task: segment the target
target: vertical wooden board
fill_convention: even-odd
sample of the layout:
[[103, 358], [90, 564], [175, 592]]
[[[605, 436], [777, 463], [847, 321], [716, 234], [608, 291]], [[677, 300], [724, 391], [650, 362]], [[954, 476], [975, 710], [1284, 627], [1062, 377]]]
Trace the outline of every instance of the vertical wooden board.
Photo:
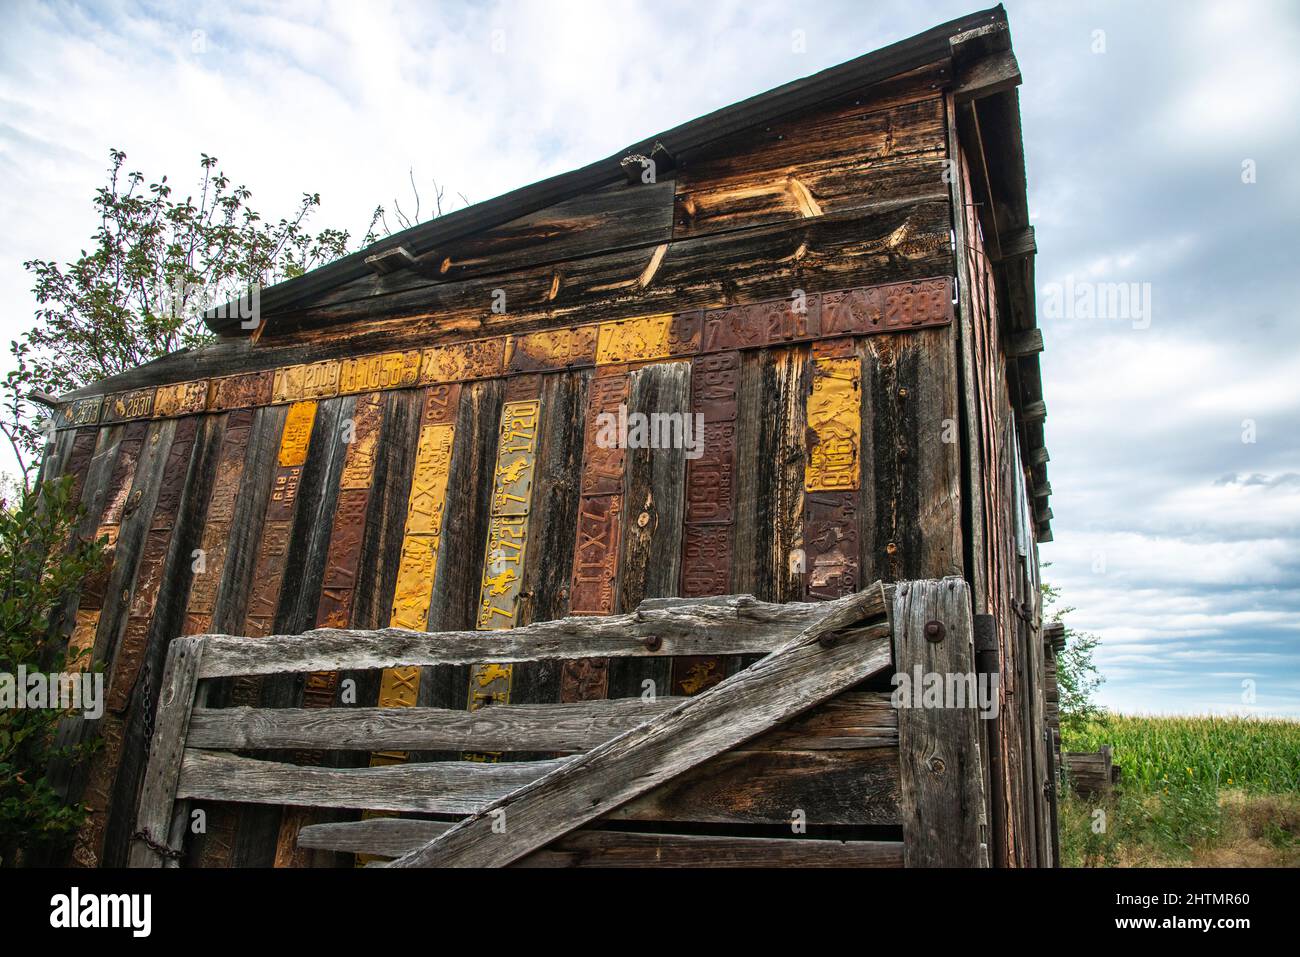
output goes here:
[[729, 591], [754, 594], [762, 600], [782, 602], [804, 599], [803, 490], [807, 457], [805, 399], [809, 383], [808, 347], [789, 347], [742, 355], [737, 438], [737, 486], [736, 559]]
[[[519, 624], [558, 619], [570, 613], [570, 577], [573, 566], [578, 517], [583, 445], [582, 424], [591, 374], [590, 370], [549, 375], [544, 379], [541, 401], [544, 412], [540, 427], [536, 474], [539, 485], [534, 497], [524, 575], [524, 589]], [[522, 663], [515, 667], [512, 700], [519, 703], [539, 703], [559, 700], [561, 665], [552, 661]]]
[[[962, 708], [947, 700], [942, 707], [920, 707], [919, 692], [913, 681], [911, 707], [898, 708], [899, 753], [905, 866], [912, 867], [977, 867], [988, 863], [982, 849], [986, 839], [983, 775], [977, 702], [966, 701]], [[941, 580], [908, 581], [896, 587], [893, 602], [894, 661], [899, 675], [975, 675], [973, 627], [969, 587], [963, 579], [952, 577]]]
[[[114, 472], [121, 481], [115, 497], [109, 502], [104, 519], [115, 519], [118, 525], [113, 561], [103, 599], [93, 659], [105, 662], [109, 688], [113, 685], [111, 676], [124, 640], [128, 647], [144, 642], [148, 624], [147, 618], [130, 628], [127, 620], [130, 608], [132, 588], [160, 487], [177, 422], [149, 423], [133, 469], [122, 459], [127, 450], [122, 450]], [[73, 777], [85, 780], [81, 799], [89, 811], [85, 824], [79, 829], [73, 845], [72, 862], [79, 867], [98, 867], [103, 861], [103, 847], [113, 795], [112, 788], [125, 737], [124, 723], [118, 714], [108, 712], [94, 722], [74, 717], [71, 723], [83, 725], [75, 738], [81, 740], [87, 731], [97, 735], [103, 744]], [[125, 472], [132, 471], [130, 491], [126, 493]]]
[[[200, 521], [214, 476], [223, 423], [206, 416], [180, 419], [171, 456], [176, 459], [181, 435], [189, 428], [193, 429], [192, 452], [179, 465], [181, 473], [180, 496], [171, 517], [174, 523], [162, 572], [161, 586], [152, 604], [149, 632], [129, 707], [122, 757], [117, 772], [103, 858], [107, 866], [125, 866], [129, 852], [137, 799], [151, 746], [162, 671], [170, 642], [183, 630], [184, 610], [192, 576], [192, 553], [199, 543], [202, 528]], [[161, 496], [155, 511], [155, 526], [166, 519]]]
[[[622, 539], [616, 611], [632, 611], [643, 599], [676, 596], [680, 589], [685, 479], [685, 465], [690, 448], [628, 450], [623, 496]], [[628, 407], [631, 412], [677, 415], [684, 424], [691, 415], [691, 366], [689, 362], [654, 363], [631, 372]], [[652, 682], [655, 695], [670, 693], [671, 661], [667, 659], [613, 659], [609, 665], [609, 697], [638, 697], [651, 689], [644, 683]], [[689, 428], [692, 439], [702, 439], [692, 417]]]

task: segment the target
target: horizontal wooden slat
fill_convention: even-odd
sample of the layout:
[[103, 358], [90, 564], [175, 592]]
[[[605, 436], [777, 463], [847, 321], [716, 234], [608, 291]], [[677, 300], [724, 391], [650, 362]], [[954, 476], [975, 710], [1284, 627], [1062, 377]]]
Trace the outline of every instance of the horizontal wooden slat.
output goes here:
[[[628, 698], [557, 704], [511, 704], [473, 711], [427, 708], [258, 709], [243, 707], [193, 710], [187, 743], [190, 748], [241, 750], [277, 749], [565, 752], [584, 752], [676, 705], [682, 698], [662, 697], [652, 701]], [[740, 750], [840, 750], [897, 745], [897, 719], [885, 693], [849, 692], [742, 746]]]
[[[898, 842], [630, 833], [604, 830], [586, 830], [567, 835], [515, 865], [525, 867], [902, 867], [902, 845]], [[299, 846], [349, 853], [361, 853], [394, 858], [429, 842], [451, 826], [446, 822], [380, 818], [364, 821], [312, 825], [300, 831]]]
[[[722, 754], [613, 812], [610, 819], [643, 821], [736, 824], [788, 824], [795, 809], [803, 811], [806, 824], [898, 824], [898, 769], [896, 748], [831, 751], [739, 751]], [[216, 801], [465, 815], [476, 812], [571, 759], [494, 763], [454, 761], [345, 769], [304, 767], [191, 748], [185, 753], [177, 797]]]
[[188, 743], [193, 748], [241, 750], [258, 749], [334, 749], [456, 751], [585, 751], [673, 706], [681, 698], [665, 697], [650, 701], [632, 698], [561, 704], [517, 704], [485, 708], [475, 711], [423, 708], [257, 709], [246, 708], [196, 709], [191, 720]]
[[[427, 634], [395, 629], [372, 631], [321, 629], [294, 636], [276, 636], [256, 640], [220, 635], [206, 636], [200, 678], [279, 673], [294, 673], [451, 664], [472, 664], [485, 661], [508, 663], [534, 660], [689, 655], [766, 654], [782, 646], [808, 626], [836, 609], [835, 602], [772, 604], [742, 594], [719, 601], [685, 601], [661, 607], [643, 607], [630, 614], [602, 617], [572, 617], [499, 632], [474, 631]], [[656, 639], [660, 642], [653, 651], [646, 643]]]
[[733, 751], [718, 756], [609, 814], [609, 819], [728, 824], [790, 824], [794, 810], [803, 811], [805, 823], [828, 825], [893, 825], [898, 823], [899, 776], [897, 747], [834, 751]]
[[177, 797], [230, 802], [455, 814], [468, 814], [570, 759], [557, 759], [529, 762], [483, 763], [455, 761], [343, 769], [300, 766], [190, 748], [184, 754]]

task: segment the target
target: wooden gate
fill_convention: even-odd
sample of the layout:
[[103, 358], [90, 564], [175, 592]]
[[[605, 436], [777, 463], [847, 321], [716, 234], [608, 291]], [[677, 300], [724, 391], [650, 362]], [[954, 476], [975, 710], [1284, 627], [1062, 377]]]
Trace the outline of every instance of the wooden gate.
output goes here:
[[[975, 701], [958, 708], [892, 707], [889, 689], [894, 673], [974, 674], [970, 595], [964, 580], [950, 579], [881, 585], [826, 603], [766, 604], [749, 596], [645, 601], [631, 614], [570, 618], [508, 630], [426, 634], [396, 629], [366, 632], [332, 629], [255, 640], [215, 635], [176, 638], [171, 643], [130, 858], [131, 866], [176, 866], [182, 859], [195, 811], [209, 801], [425, 815], [311, 824], [298, 834], [301, 847], [395, 858], [391, 866], [987, 866], [983, 772]], [[504, 704], [472, 712], [431, 708], [258, 709], [204, 707], [210, 683], [232, 677], [452, 665], [691, 655], [764, 657], [691, 699], [657, 696], [549, 704]], [[502, 753], [503, 761], [410, 760], [385, 766], [332, 767], [265, 758], [303, 751]]]

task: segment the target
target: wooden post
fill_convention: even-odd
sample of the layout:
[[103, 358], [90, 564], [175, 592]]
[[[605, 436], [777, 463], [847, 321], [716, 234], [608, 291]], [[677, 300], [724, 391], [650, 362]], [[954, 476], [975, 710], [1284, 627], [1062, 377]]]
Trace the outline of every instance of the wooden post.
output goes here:
[[959, 684], [949, 676], [972, 679], [962, 682], [968, 689], [976, 679], [970, 587], [962, 578], [950, 577], [939, 580], [905, 582], [896, 587], [893, 604], [894, 656], [898, 676], [905, 676], [912, 699], [898, 709], [901, 791], [905, 867], [965, 867], [988, 866], [979, 721], [976, 701], [966, 700], [960, 708], [945, 699], [940, 707], [924, 706], [923, 687], [916, 687], [916, 676], [938, 675], [946, 686]]
[[184, 830], [174, 833], [171, 825], [180, 765], [195, 696], [204, 640], [200, 637], [179, 637], [169, 644], [148, 765], [142, 786], [136, 824], [128, 863], [133, 867], [161, 867], [169, 857], [180, 854]]

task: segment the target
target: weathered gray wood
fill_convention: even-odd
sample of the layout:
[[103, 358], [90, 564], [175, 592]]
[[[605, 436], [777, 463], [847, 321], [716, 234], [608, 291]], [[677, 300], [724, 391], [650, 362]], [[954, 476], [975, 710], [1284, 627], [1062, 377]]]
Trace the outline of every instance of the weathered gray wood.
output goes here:
[[[650, 834], [599, 830], [581, 830], [565, 836], [517, 864], [524, 867], [772, 867], [776, 866], [901, 867], [903, 852], [900, 842], [854, 841], [778, 838], [722, 837], [703, 835]], [[433, 840], [452, 826], [449, 822], [389, 818], [305, 827], [298, 835], [301, 846], [347, 853], [362, 853], [396, 858]]]
[[[664, 696], [650, 701], [637, 697], [559, 704], [514, 704], [469, 713], [462, 710], [370, 708], [312, 709], [195, 708], [190, 720], [187, 747], [203, 749], [253, 750], [268, 749], [488, 751], [521, 752], [543, 751], [578, 752], [589, 750], [678, 704], [682, 698]], [[744, 749], [841, 750], [897, 745], [897, 722], [886, 693], [848, 692], [740, 747]]]
[[755, 750], [767, 734], [750, 743], [714, 757], [608, 813], [609, 820], [681, 822], [700, 824], [791, 826], [793, 809], [801, 810], [807, 825], [899, 825], [901, 821], [897, 746], [835, 751]]
[[[883, 588], [879, 583], [842, 601], [824, 603], [830, 611], [801, 632], [793, 641], [750, 667], [641, 726], [567, 763], [465, 820], [428, 845], [397, 860], [393, 866], [503, 866], [521, 858], [561, 836], [651, 790], [690, 769], [833, 696], [889, 665], [888, 623], [872, 627], [854, 627], [885, 612]], [[502, 813], [508, 816], [505, 834], [496, 833], [495, 824]]]
[[[737, 750], [718, 755], [609, 813], [611, 820], [729, 824], [789, 825], [792, 808], [802, 809], [809, 825], [899, 825], [898, 749], [892, 745], [849, 750], [757, 750], [767, 734]], [[368, 768], [330, 768], [292, 765], [191, 748], [186, 752], [177, 794], [231, 802], [464, 815], [480, 811], [571, 759], [494, 763], [450, 761]]]
[[166, 859], [147, 844], [140, 836], [180, 852], [180, 840], [173, 841], [170, 834], [173, 807], [195, 692], [203, 648], [202, 639], [179, 637], [170, 642], [150, 750], [150, 757], [142, 785], [134, 837], [131, 845], [129, 862], [131, 867], [161, 867]]
[[953, 91], [957, 102], [962, 103], [982, 98], [1013, 89], [1021, 84], [1022, 80], [1017, 61], [1011, 49], [993, 53], [966, 66], [957, 76]]
[[341, 769], [294, 765], [189, 748], [184, 753], [177, 790], [178, 797], [243, 803], [457, 814], [469, 814], [572, 759], [500, 763], [457, 761]]
[[[208, 636], [201, 678], [229, 676], [414, 666], [474, 664], [485, 660], [506, 663], [533, 660], [641, 656], [769, 654], [827, 614], [856, 604], [851, 596], [834, 603], [770, 604], [742, 595], [697, 602], [684, 601], [661, 607], [643, 607], [632, 613], [605, 617], [573, 617], [495, 632], [474, 631], [427, 634], [398, 629], [372, 631], [320, 629], [293, 636], [274, 636], [254, 641], [223, 635]], [[645, 642], [657, 637], [661, 644], [652, 652]]]
[[240, 750], [259, 749], [329, 749], [460, 751], [586, 751], [669, 709], [681, 700], [667, 696], [648, 701], [638, 697], [564, 704], [516, 704], [473, 711], [425, 708], [269, 709], [236, 708], [196, 710], [191, 721], [188, 744], [192, 748]]
[[[977, 702], [965, 701], [963, 708], [946, 701], [943, 707], [921, 707], [920, 688], [915, 687], [915, 674], [976, 675], [969, 585], [958, 577], [901, 583], [895, 590], [893, 609], [895, 659], [898, 672], [911, 680], [912, 706], [900, 708], [898, 714], [903, 826], [906, 867], [945, 866], [980, 867], [985, 828], [985, 810]], [[942, 627], [942, 636], [927, 635], [927, 624], [936, 622]]]
[[[1000, 237], [1000, 252], [1002, 261], [1036, 255], [1037, 250], [1036, 243], [1035, 231], [1033, 226], [1026, 226]], [[1028, 331], [1025, 335], [1038, 334], [1038, 348], [1030, 351], [1035, 352], [1042, 351], [1041, 340], [1041, 333], [1037, 329]]]

